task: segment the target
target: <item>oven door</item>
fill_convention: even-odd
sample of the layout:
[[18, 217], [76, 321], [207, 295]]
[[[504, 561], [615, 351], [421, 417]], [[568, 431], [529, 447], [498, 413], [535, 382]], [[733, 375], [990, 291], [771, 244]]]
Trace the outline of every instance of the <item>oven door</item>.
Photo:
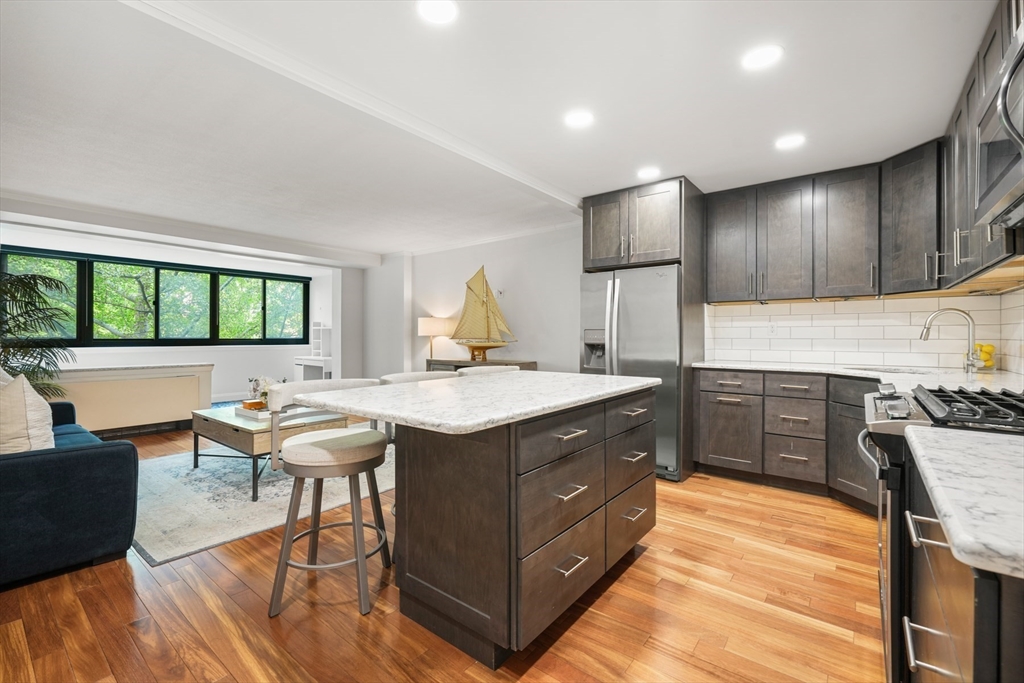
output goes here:
[[863, 460], [874, 469], [876, 476], [877, 514], [878, 525], [877, 540], [879, 596], [882, 630], [882, 638], [884, 661], [887, 683], [893, 683], [892, 666], [890, 595], [891, 568], [889, 561], [889, 514], [891, 498], [887, 483], [888, 458], [884, 452], [869, 441], [868, 430], [863, 430], [858, 438], [858, 449]]

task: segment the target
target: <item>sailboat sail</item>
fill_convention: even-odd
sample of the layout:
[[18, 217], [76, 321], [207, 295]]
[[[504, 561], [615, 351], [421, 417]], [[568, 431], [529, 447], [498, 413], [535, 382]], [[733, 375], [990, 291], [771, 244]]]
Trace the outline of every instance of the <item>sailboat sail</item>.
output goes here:
[[454, 342], [471, 347], [483, 347], [492, 348], [506, 345], [511, 341], [517, 341], [497, 304], [496, 298], [486, 279], [483, 266], [466, 284], [467, 288], [465, 301], [461, 317], [451, 338]]

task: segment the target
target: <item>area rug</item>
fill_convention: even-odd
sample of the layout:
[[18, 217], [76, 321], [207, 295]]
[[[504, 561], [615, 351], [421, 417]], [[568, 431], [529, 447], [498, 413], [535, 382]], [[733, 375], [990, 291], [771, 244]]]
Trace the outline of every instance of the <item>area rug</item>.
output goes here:
[[[251, 501], [251, 463], [246, 460], [201, 457], [199, 469], [192, 468], [193, 454], [188, 452], [140, 461], [137, 523], [133, 547], [153, 567], [185, 556], [284, 524], [294, 478], [280, 470], [272, 471], [268, 465], [259, 481], [259, 501]], [[324, 480], [323, 511], [350, 503], [347, 478]], [[394, 488], [394, 445], [387, 448], [386, 462], [375, 471], [379, 489], [383, 492]], [[311, 508], [312, 481], [307, 481], [300, 516], [309, 517]], [[227, 447], [215, 447], [203, 451], [237, 455]], [[364, 499], [368, 496], [365, 477], [360, 476], [360, 491]]]

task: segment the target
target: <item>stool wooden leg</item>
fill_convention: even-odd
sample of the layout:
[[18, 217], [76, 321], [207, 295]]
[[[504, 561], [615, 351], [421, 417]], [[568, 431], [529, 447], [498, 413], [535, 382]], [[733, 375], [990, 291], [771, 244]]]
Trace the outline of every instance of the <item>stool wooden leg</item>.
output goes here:
[[[380, 501], [379, 493], [374, 470], [367, 471], [367, 477], [375, 525], [382, 530], [386, 530], [383, 514]], [[391, 561], [388, 543], [385, 531], [385, 540], [380, 552], [383, 566], [388, 569], [391, 565]]]
[[364, 536], [362, 522], [361, 499], [358, 475], [349, 475], [349, 482], [351, 505], [351, 511], [354, 539], [354, 550], [356, 562], [360, 613], [364, 615], [370, 611], [366, 557]]
[[300, 506], [305, 478], [295, 477], [290, 503], [283, 535], [281, 550], [268, 612], [269, 617], [275, 617], [280, 613], [284, 586], [287, 576], [287, 564], [291, 553]]
[[318, 542], [322, 503], [323, 485], [324, 481], [321, 477], [314, 480], [314, 486], [311, 517], [310, 525], [311, 531], [309, 537], [309, 541], [307, 563], [312, 565], [317, 563], [318, 547]]

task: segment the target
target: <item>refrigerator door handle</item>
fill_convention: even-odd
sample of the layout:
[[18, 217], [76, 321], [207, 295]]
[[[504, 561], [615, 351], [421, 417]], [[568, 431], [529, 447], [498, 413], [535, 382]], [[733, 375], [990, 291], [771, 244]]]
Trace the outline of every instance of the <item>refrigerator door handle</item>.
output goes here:
[[613, 354], [612, 329], [612, 320], [613, 290], [615, 280], [613, 276], [607, 283], [605, 313], [605, 322], [604, 326], [605, 332], [605, 349], [606, 355], [605, 362], [606, 374], [614, 374], [612, 363]]
[[620, 283], [617, 277], [612, 278], [613, 290], [611, 312], [611, 321], [609, 335], [611, 374], [618, 375], [619, 371], [618, 344], [618, 330]]

